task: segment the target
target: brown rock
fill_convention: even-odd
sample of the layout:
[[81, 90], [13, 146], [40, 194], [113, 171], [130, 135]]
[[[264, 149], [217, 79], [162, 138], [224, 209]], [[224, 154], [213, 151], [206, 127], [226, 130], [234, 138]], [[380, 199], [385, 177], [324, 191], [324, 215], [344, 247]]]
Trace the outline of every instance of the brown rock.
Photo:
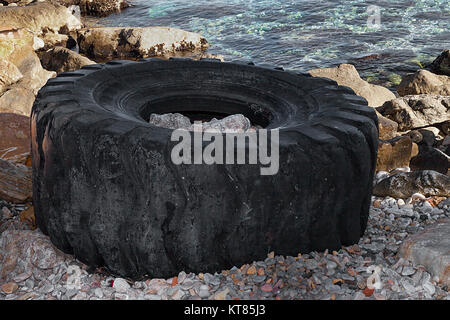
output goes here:
[[446, 96], [450, 95], [450, 77], [443, 75], [437, 75], [433, 73], [426, 70], [420, 70], [415, 73], [406, 75], [405, 75], [402, 80], [397, 89], [400, 96], [414, 95], [425, 94], [432, 94]]
[[403, 136], [384, 141], [380, 140], [379, 139], [378, 148], [377, 164], [376, 169], [378, 171], [390, 171], [397, 168], [405, 167], [409, 166], [410, 161], [412, 152], [412, 139], [408, 136]]
[[18, 68], [13, 64], [7, 60], [3, 59], [0, 58], [0, 94], [5, 91], [8, 86], [16, 82], [22, 78], [22, 75]]
[[336, 81], [340, 85], [347, 86], [354, 90], [356, 94], [366, 99], [369, 106], [376, 107], [381, 106], [384, 102], [395, 99], [395, 95], [389, 90], [381, 86], [371, 84], [361, 79], [357, 71], [353, 65], [347, 64], [342, 64], [334, 68], [322, 68], [310, 70], [309, 73], [315, 77], [325, 77]]
[[41, 54], [40, 58], [42, 64], [45, 69], [57, 72], [58, 73], [69, 71], [77, 70], [86, 65], [96, 64], [97, 63], [69, 49], [62, 47], [54, 47]]
[[69, 37], [68, 35], [56, 33], [48, 32], [42, 36], [42, 40], [44, 41], [44, 45], [43, 50], [48, 50], [56, 46], [61, 46], [66, 47]]
[[122, 28], [118, 27], [101, 27], [95, 28], [82, 29], [78, 33], [78, 38], [80, 53], [86, 54], [89, 58], [103, 60], [115, 58], [134, 58], [156, 56], [166, 54], [172, 54], [179, 51], [186, 51], [198, 49], [201, 50], [208, 48], [208, 44], [205, 38], [198, 34], [174, 28], [164, 27], [147, 27], [143, 28], [135, 27]]
[[30, 90], [36, 95], [40, 89], [47, 81], [49, 79], [56, 76], [55, 72], [48, 71], [42, 68], [42, 66], [38, 56], [31, 47], [24, 46], [13, 52], [9, 57], [9, 61], [15, 64], [23, 75], [22, 79], [17, 82], [12, 88], [21, 87], [25, 89]]
[[8, 59], [11, 53], [25, 46], [31, 48], [34, 43], [34, 37], [32, 33], [22, 28], [18, 28], [7, 25], [2, 25], [0, 22], [0, 58]]
[[423, 230], [406, 238], [399, 248], [399, 256], [411, 261], [416, 265], [423, 265], [435, 280], [447, 286], [450, 286], [450, 239], [448, 236], [450, 233], [450, 219], [446, 218], [428, 226]]
[[13, 113], [21, 115], [28, 116], [31, 114], [31, 110], [35, 99], [35, 96], [33, 92], [27, 89], [20, 87], [9, 90], [0, 96], [0, 112], [5, 113]]
[[32, 179], [31, 175], [32, 171], [31, 168], [21, 165], [17, 165], [13, 163], [6, 160], [0, 159], [0, 199], [10, 202], [17, 203], [24, 203], [31, 200], [32, 196]]
[[25, 164], [29, 154], [30, 154], [30, 147], [31, 143], [30, 138], [30, 121], [29, 117], [11, 113], [0, 113], [0, 158], [14, 162], [14, 163]]
[[61, 29], [74, 30], [81, 28], [81, 23], [79, 19], [72, 14], [71, 10], [59, 4], [48, 2], [36, 2], [26, 6], [0, 7], [0, 25], [8, 25], [17, 28], [25, 28], [38, 35], [49, 31], [52, 32], [57, 32]]
[[18, 288], [18, 287], [17, 283], [13, 282], [9, 282], [7, 283], [2, 285], [1, 288], [3, 292], [7, 294], [11, 294], [15, 292]]
[[20, 217], [19, 216], [20, 221], [25, 223], [33, 230], [37, 228], [36, 224], [34, 212], [34, 208], [32, 205], [31, 207], [21, 212]]
[[383, 116], [378, 112], [376, 112], [378, 117], [379, 125], [379, 139], [384, 140], [388, 140], [393, 138], [397, 136], [398, 125], [396, 122], [389, 119]]
[[421, 128], [440, 123], [450, 120], [450, 97], [445, 97], [437, 95], [425, 94], [402, 97], [385, 102], [382, 106], [377, 109], [383, 116], [398, 123], [400, 131], [405, 131], [417, 128]]

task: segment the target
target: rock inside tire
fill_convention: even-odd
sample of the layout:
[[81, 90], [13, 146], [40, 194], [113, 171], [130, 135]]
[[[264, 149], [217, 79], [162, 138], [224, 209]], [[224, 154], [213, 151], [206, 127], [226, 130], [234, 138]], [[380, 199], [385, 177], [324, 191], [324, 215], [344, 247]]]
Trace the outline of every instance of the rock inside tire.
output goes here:
[[[40, 90], [32, 110], [33, 198], [37, 224], [58, 248], [91, 266], [104, 266], [115, 274], [136, 279], [144, 276], [170, 277], [183, 270], [187, 272], [216, 272], [264, 258], [271, 251], [281, 255], [291, 255], [326, 249], [335, 250], [358, 242], [366, 227], [375, 166], [378, 131], [375, 111], [349, 88], [339, 86], [333, 81], [273, 68], [264, 68], [242, 63], [223, 63], [208, 59], [197, 61], [182, 59], [161, 60], [147, 59], [139, 62], [119, 61], [87, 66], [77, 71], [63, 73], [51, 80]], [[148, 124], [150, 113], [170, 113], [225, 115], [240, 113], [267, 129], [279, 128], [279, 172], [274, 175], [260, 175], [260, 165], [224, 164], [174, 164], [171, 160], [171, 150], [176, 143], [171, 141], [172, 130]]]

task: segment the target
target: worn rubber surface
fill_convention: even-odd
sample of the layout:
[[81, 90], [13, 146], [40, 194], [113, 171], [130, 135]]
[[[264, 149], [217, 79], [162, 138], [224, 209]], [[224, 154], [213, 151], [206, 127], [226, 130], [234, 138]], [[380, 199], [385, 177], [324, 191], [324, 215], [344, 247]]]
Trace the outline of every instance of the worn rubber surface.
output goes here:
[[[88, 66], [80, 70], [60, 74], [40, 90], [32, 111], [33, 195], [37, 224], [56, 246], [91, 266], [105, 266], [115, 274], [132, 278], [145, 276], [170, 277], [182, 270], [189, 272], [214, 272], [262, 259], [272, 250], [281, 255], [296, 255], [314, 250], [335, 249], [358, 242], [366, 227], [375, 166], [378, 131], [375, 111], [349, 88], [336, 85], [334, 81], [277, 69], [257, 67], [252, 64], [224, 63], [207, 59], [199, 61], [146, 59], [138, 62], [120, 61]], [[170, 142], [171, 130], [153, 126], [145, 121], [151, 112], [174, 112], [182, 108], [189, 111], [218, 111], [228, 114], [241, 112], [270, 129], [280, 128], [280, 166], [277, 175], [260, 176], [260, 165], [176, 165], [171, 162], [170, 153], [175, 142]]]

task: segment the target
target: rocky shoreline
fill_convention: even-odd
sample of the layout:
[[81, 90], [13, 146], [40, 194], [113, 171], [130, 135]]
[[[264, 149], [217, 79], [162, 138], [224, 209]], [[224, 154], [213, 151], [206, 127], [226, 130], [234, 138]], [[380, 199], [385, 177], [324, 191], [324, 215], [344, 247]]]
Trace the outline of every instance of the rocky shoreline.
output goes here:
[[[403, 77], [395, 92], [363, 80], [353, 65], [343, 64], [336, 67], [310, 70], [310, 75], [334, 79], [338, 84], [350, 87], [376, 109], [379, 119], [379, 132], [377, 170], [368, 228], [358, 244], [333, 252], [314, 252], [294, 257], [269, 254], [267, 259], [232, 268], [215, 274], [187, 274], [183, 271], [169, 279], [144, 279], [138, 281], [116, 278], [105, 270], [91, 270], [73, 257], [62, 253], [35, 227], [31, 195], [31, 166], [29, 118], [34, 100], [40, 88], [57, 74], [112, 59], [134, 59], [186, 55], [197, 59], [203, 57], [224, 59], [204, 52], [208, 47], [207, 39], [198, 34], [168, 27], [107, 27], [86, 26], [84, 22], [86, 15], [103, 16], [123, 9], [131, 4], [123, 0], [50, 0], [44, 1], [0, 0], [0, 114], [0, 299], [218, 299], [377, 299], [450, 299], [450, 262], [448, 238], [450, 227], [450, 181], [449, 172], [450, 150], [450, 50], [445, 50], [429, 66]], [[375, 276], [366, 270], [371, 266], [379, 268], [379, 285], [374, 287], [369, 280]]]

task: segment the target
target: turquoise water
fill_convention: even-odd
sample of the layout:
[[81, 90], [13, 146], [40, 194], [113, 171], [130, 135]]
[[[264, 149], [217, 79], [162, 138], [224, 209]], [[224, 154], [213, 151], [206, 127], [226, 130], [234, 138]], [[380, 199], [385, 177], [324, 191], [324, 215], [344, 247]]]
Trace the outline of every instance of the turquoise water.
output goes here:
[[[129, 0], [134, 6], [125, 10], [121, 13], [102, 19], [101, 24], [111, 26], [154, 26], [159, 25], [176, 27], [202, 34], [209, 42], [211, 46], [208, 52], [222, 54], [226, 60], [250, 60], [258, 64], [264, 63], [304, 71], [312, 68], [333, 66], [343, 63], [353, 63], [364, 78], [375, 83], [382, 83], [391, 87], [398, 81], [398, 76], [417, 69], [420, 65], [430, 61], [444, 49], [450, 47], [450, 0], [394, 1], [365, 1], [359, 0], [337, 1], [314, 0], [308, 1], [256, 0], [190, 0], [163, 1], [157, 0]], [[368, 15], [367, 10], [370, 5], [377, 5], [380, 10], [380, 23], [379, 28], [367, 25]]]

